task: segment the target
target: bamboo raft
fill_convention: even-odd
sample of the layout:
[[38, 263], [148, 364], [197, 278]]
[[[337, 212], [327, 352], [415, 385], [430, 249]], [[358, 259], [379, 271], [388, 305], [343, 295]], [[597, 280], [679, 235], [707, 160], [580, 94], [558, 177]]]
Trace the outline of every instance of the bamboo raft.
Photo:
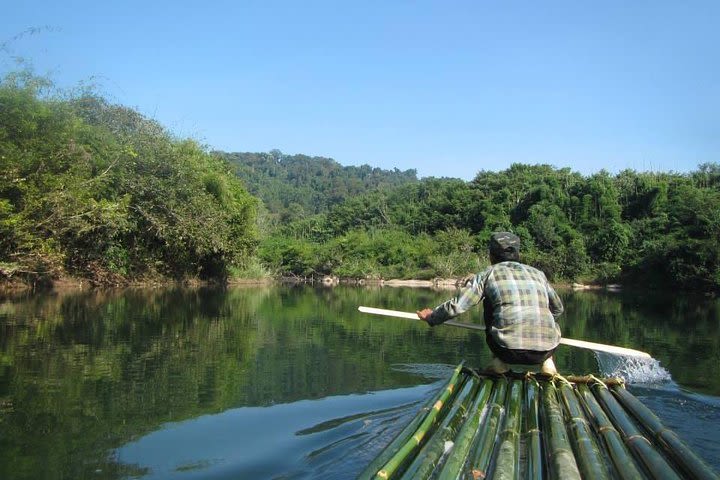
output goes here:
[[601, 380], [595, 377], [563, 377], [529, 373], [494, 376], [480, 375], [460, 364], [455, 370], [448, 384], [435, 396], [360, 475], [358, 479], [482, 479], [486, 478], [521, 479], [612, 479], [716, 479], [720, 477], [633, 395], [625, 389], [623, 382], [617, 379]]

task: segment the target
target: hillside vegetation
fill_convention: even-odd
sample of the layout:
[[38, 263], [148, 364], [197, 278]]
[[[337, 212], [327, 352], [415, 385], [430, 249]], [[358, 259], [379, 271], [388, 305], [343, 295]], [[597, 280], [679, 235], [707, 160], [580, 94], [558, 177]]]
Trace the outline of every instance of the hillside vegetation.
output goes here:
[[89, 94], [66, 96], [55, 93], [47, 82], [25, 74], [17, 74], [4, 78], [0, 86], [0, 274], [6, 278], [22, 278], [32, 282], [40, 282], [57, 277], [67, 272], [100, 283], [119, 283], [132, 279], [155, 278], [221, 278], [247, 264], [257, 242], [255, 226], [257, 200], [247, 193], [228, 165], [205, 151], [192, 141], [175, 139], [159, 125], [134, 111]]
[[[345, 277], [374, 278], [410, 278], [457, 277], [472, 273], [487, 264], [486, 245], [491, 231], [512, 230], [522, 238], [524, 260], [543, 269], [551, 278], [571, 281], [631, 282], [637, 285], [711, 291], [720, 288], [720, 165], [706, 163], [690, 174], [623, 171], [613, 176], [604, 170], [586, 177], [567, 168], [559, 169], [546, 165], [515, 165], [501, 172], [480, 171], [472, 182], [449, 178], [416, 180], [415, 172], [386, 171], [367, 167], [342, 167], [331, 159], [290, 156], [274, 151], [267, 154], [221, 154], [233, 164], [251, 191], [262, 199], [268, 212], [258, 253], [263, 263], [280, 274], [303, 276], [334, 274]], [[359, 193], [347, 187], [363, 183]]]
[[545, 165], [532, 166], [517, 164], [501, 172], [480, 171], [471, 183], [456, 179], [428, 179], [354, 197], [329, 209], [328, 213], [309, 217], [284, 225], [277, 235], [262, 240], [260, 253], [264, 261], [283, 271], [304, 275], [316, 272], [354, 276], [401, 277], [461, 276], [483, 266], [488, 238], [492, 231], [511, 230], [523, 239], [522, 253], [525, 261], [541, 268], [553, 279], [592, 281], [624, 281], [646, 286], [671, 286], [695, 290], [718, 290], [720, 286], [720, 164], [706, 164], [689, 174], [624, 171], [614, 176], [604, 171], [587, 177], [567, 169], [558, 169]]
[[70, 95], [54, 92], [47, 82], [25, 74], [13, 74], [0, 82], [0, 278], [42, 282], [68, 273], [100, 283], [122, 283], [129, 280], [244, 277], [274, 275], [398, 278], [462, 277], [486, 266], [486, 245], [491, 231], [510, 230], [521, 236], [523, 258], [556, 280], [622, 282], [644, 286], [720, 292], [720, 164], [708, 163], [689, 173], [623, 171], [614, 175], [603, 170], [588, 177], [567, 168], [517, 164], [498, 172], [481, 170], [471, 182], [449, 178], [417, 178], [416, 170], [384, 170], [368, 166], [346, 167], [328, 158], [270, 153], [209, 152], [190, 140], [175, 138], [161, 126], [133, 110], [88, 93]]
[[418, 181], [416, 170], [386, 170], [365, 165], [359, 166], [343, 166], [332, 159], [321, 157], [311, 157], [304, 155], [285, 155], [277, 149], [267, 153], [236, 153], [214, 152], [234, 167], [237, 174], [243, 181], [249, 192], [260, 198], [270, 214], [268, 217], [275, 225], [301, 219], [308, 215], [323, 213], [352, 197], [371, 191], [384, 189]]

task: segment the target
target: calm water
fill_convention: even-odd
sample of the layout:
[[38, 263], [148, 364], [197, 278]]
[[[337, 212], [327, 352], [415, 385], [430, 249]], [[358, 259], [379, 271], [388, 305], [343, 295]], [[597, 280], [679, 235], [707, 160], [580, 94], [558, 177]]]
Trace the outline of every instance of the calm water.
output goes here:
[[[430, 290], [334, 288], [266, 288], [141, 290], [97, 293], [83, 292], [0, 298], [0, 479], [240, 478], [354, 478], [448, 376], [452, 367], [464, 359], [471, 365], [484, 365], [489, 359], [482, 335], [448, 326], [431, 329], [418, 322], [369, 316], [355, 311], [359, 304], [407, 311], [437, 304], [451, 293]], [[562, 291], [567, 310], [562, 322], [564, 336], [631, 347], [650, 352], [661, 364], [631, 371], [632, 391], [711, 464], [720, 469], [720, 301], [716, 300]], [[555, 361], [565, 373], [601, 373], [597, 358], [589, 352], [562, 346]], [[481, 323], [481, 310], [466, 318]]]

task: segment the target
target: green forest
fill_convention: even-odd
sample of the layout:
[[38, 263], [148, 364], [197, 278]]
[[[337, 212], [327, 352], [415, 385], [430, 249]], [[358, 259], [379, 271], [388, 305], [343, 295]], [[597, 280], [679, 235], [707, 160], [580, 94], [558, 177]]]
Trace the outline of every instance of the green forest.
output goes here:
[[621, 171], [615, 175], [603, 170], [588, 176], [554, 166], [516, 164], [500, 172], [480, 167], [473, 181], [449, 178], [418, 178], [416, 170], [385, 170], [368, 166], [343, 166], [331, 159], [281, 153], [232, 153], [213, 151], [195, 141], [177, 137], [155, 121], [130, 108], [114, 104], [93, 91], [59, 92], [50, 82], [27, 73], [13, 73], [0, 81], [0, 279], [38, 285], [69, 275], [101, 284], [170, 280], [334, 276], [366, 279], [462, 277], [487, 266], [486, 244], [491, 231], [509, 230], [521, 236], [523, 261], [543, 269], [553, 281], [616, 282], [634, 286], [720, 292], [720, 163], [704, 163], [690, 173]]

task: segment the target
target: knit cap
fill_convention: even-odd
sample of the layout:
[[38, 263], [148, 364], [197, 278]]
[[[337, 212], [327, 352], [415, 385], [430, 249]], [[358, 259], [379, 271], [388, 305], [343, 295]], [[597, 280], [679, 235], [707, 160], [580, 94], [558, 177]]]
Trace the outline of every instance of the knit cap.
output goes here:
[[518, 236], [508, 232], [496, 232], [491, 235], [489, 245], [490, 253], [499, 258], [503, 258], [509, 254], [519, 254], [520, 244], [520, 240]]

